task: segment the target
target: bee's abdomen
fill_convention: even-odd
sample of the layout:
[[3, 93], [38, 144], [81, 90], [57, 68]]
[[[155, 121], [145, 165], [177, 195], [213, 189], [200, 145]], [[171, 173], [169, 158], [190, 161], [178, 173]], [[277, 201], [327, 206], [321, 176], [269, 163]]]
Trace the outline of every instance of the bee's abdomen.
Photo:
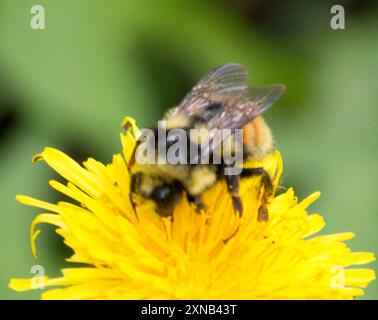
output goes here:
[[272, 150], [273, 140], [271, 132], [269, 128], [262, 117], [260, 116], [247, 123], [243, 128], [243, 141], [244, 151], [247, 157], [257, 157], [262, 156], [266, 154]]

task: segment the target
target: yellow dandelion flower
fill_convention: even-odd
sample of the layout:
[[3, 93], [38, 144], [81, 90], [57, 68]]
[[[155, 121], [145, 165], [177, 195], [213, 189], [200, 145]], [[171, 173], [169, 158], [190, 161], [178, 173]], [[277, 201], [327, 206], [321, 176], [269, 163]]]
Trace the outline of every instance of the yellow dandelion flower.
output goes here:
[[[73, 199], [75, 203], [60, 202], [52, 204], [25, 196], [17, 196], [17, 200], [24, 204], [41, 208], [46, 212], [37, 216], [31, 225], [31, 240], [33, 253], [37, 255], [35, 240], [39, 232], [34, 229], [38, 223], [48, 223], [57, 227], [56, 231], [75, 252], [67, 261], [88, 265], [62, 269], [62, 277], [37, 279], [47, 287], [55, 287], [41, 294], [43, 299], [350, 299], [363, 294], [363, 290], [375, 277], [374, 271], [364, 268], [346, 268], [352, 266], [364, 264], [374, 260], [373, 253], [353, 252], [343, 242], [355, 236], [350, 233], [313, 236], [324, 227], [323, 218], [318, 214], [308, 214], [307, 207], [320, 196], [317, 191], [299, 203], [292, 189], [271, 198], [268, 206], [270, 221], [259, 222], [256, 214], [261, 202], [260, 181], [258, 177], [245, 178], [241, 183], [241, 197], [245, 211], [241, 219], [234, 211], [224, 183], [219, 182], [204, 194], [205, 211], [200, 215], [184, 197], [175, 209], [172, 218], [162, 218], [154, 212], [153, 203], [146, 201], [139, 201], [134, 210], [129, 198], [130, 176], [127, 165], [134, 147], [138, 129], [133, 121], [127, 117], [128, 131], [121, 135], [123, 154], [114, 155], [112, 163], [105, 165], [93, 159], [89, 159], [81, 166], [62, 152], [52, 148], [47, 148], [33, 160], [43, 160], [69, 182], [64, 184], [53, 180], [49, 182], [51, 187]], [[247, 164], [251, 166], [262, 166], [271, 176], [276, 191], [282, 170], [282, 162], [280, 153], [276, 152], [263, 161]], [[31, 290], [36, 285], [35, 279], [11, 279], [9, 287], [17, 291]]]

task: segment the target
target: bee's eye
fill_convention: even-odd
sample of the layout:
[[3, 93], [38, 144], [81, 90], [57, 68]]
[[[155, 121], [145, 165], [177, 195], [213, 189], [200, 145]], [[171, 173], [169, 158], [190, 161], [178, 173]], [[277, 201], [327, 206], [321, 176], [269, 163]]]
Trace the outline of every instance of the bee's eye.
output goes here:
[[160, 186], [155, 188], [152, 192], [150, 196], [152, 199], [159, 202], [168, 200], [171, 195], [172, 190], [170, 186], [164, 185], [165, 186]]

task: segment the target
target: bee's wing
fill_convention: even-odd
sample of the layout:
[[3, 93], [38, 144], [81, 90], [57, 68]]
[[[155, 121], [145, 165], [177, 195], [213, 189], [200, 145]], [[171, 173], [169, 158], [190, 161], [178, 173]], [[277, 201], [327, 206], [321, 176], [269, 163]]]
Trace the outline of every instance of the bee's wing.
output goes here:
[[282, 84], [277, 84], [275, 85], [271, 85], [264, 87], [249, 87], [244, 91], [243, 96], [239, 99], [226, 99], [224, 102], [224, 106], [221, 111], [215, 114], [210, 120], [208, 124], [209, 129], [217, 128], [218, 129], [232, 129], [241, 128], [246, 124], [264, 112], [278, 100], [284, 92], [285, 86]]
[[[264, 87], [250, 87], [247, 85], [248, 77], [248, 71], [246, 67], [235, 63], [228, 63], [217, 68], [201, 79], [185, 97], [179, 105], [168, 113], [165, 119], [181, 114], [189, 117], [194, 116], [200, 116], [206, 121], [209, 132], [209, 145], [206, 150], [201, 150], [201, 155], [205, 156], [211, 154], [231, 133], [227, 135], [222, 132], [221, 139], [216, 139], [216, 131], [211, 129], [230, 129], [232, 130], [241, 128], [253, 119], [261, 114], [277, 101], [284, 91], [285, 87], [281, 84]], [[215, 105], [218, 107], [207, 113], [208, 109]]]
[[[221, 110], [217, 113], [208, 121], [209, 139], [209, 147], [201, 152], [202, 156], [206, 156], [210, 154], [230, 136], [235, 129], [240, 129], [252, 120], [263, 113], [279, 99], [285, 90], [285, 86], [282, 84], [277, 84], [264, 87], [249, 87], [245, 89], [240, 99], [226, 99]], [[226, 131], [219, 132], [224, 129], [232, 129], [225, 132]]]
[[204, 112], [207, 106], [216, 102], [220, 102], [228, 97], [242, 97], [247, 88], [248, 74], [247, 68], [239, 64], [233, 63], [229, 63], [216, 68], [200, 80], [184, 98], [179, 105], [170, 112], [168, 116], [174, 116], [178, 114], [182, 114], [190, 116]]

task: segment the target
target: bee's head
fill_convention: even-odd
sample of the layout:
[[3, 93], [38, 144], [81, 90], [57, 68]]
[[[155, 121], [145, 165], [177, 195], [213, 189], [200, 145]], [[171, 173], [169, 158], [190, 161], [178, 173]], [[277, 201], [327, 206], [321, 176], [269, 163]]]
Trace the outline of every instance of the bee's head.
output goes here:
[[177, 204], [181, 197], [182, 189], [175, 183], [171, 184], [164, 184], [160, 186], [155, 187], [150, 194], [150, 198], [156, 203], [157, 207], [157, 211], [160, 215], [165, 216], [172, 215], [174, 207]]
[[155, 177], [138, 172], [132, 176], [132, 180], [131, 184], [132, 192], [139, 194], [145, 198], [150, 199], [154, 201], [156, 205], [156, 211], [162, 216], [167, 216], [172, 215], [174, 207], [178, 202], [180, 200], [183, 189], [181, 185], [178, 181], [174, 181], [166, 182], [162, 180]]

